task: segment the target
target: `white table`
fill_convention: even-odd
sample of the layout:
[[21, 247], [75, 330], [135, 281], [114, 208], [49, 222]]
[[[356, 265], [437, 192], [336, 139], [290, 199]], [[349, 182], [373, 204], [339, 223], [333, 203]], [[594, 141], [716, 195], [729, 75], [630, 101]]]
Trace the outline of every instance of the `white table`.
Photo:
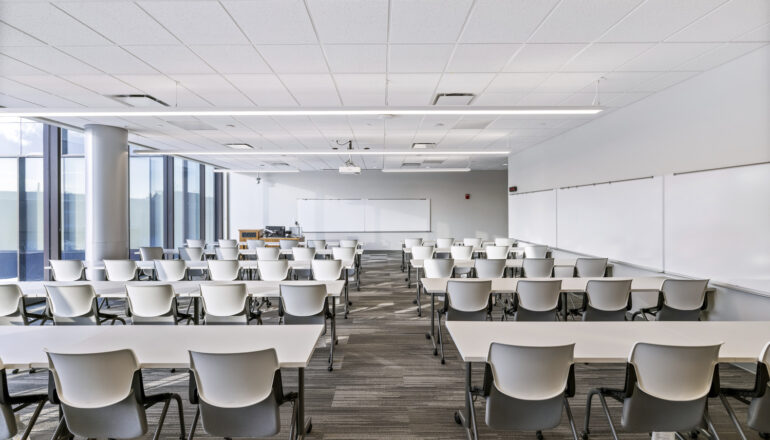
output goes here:
[[300, 438], [304, 436], [309, 419], [305, 421], [304, 408], [304, 369], [308, 366], [316, 345], [323, 331], [323, 325], [289, 325], [283, 326], [68, 326], [58, 327], [52, 326], [0, 327], [0, 353], [6, 368], [49, 368], [45, 350], [60, 352], [91, 352], [132, 349], [141, 368], [189, 368], [189, 350], [220, 353], [252, 351], [275, 348], [280, 368], [298, 368], [298, 395], [296, 420]]
[[644, 342], [674, 345], [694, 345], [723, 344], [719, 353], [719, 361], [725, 363], [756, 362], [761, 350], [770, 339], [770, 322], [718, 322], [710, 321], [688, 322], [491, 322], [470, 322], [448, 321], [446, 327], [462, 359], [466, 363], [465, 408], [457, 413], [469, 436], [478, 437], [472, 403], [472, 381], [471, 366], [473, 362], [486, 362], [490, 344], [494, 342], [514, 345], [545, 346], [575, 344], [574, 363], [625, 363], [635, 342]]

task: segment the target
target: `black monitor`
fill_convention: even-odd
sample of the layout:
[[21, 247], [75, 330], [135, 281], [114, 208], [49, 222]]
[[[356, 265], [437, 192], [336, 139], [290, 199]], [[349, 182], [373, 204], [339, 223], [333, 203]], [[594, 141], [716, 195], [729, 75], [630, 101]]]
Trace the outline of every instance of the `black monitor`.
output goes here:
[[263, 237], [285, 237], [285, 226], [265, 226], [262, 233]]

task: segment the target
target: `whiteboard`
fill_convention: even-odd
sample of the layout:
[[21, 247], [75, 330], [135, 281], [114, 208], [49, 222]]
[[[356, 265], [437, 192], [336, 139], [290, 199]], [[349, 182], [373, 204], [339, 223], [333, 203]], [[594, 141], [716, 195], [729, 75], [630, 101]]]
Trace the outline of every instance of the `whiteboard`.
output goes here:
[[750, 166], [666, 176], [665, 213], [665, 259], [667, 272], [706, 278], [770, 293], [770, 163]]
[[651, 178], [570, 188], [559, 189], [557, 193], [557, 248], [615, 259], [661, 271], [663, 270], [663, 177]]
[[509, 223], [508, 235], [523, 241], [556, 246], [556, 190], [551, 190], [536, 192], [509, 195], [508, 213]]
[[430, 232], [430, 199], [297, 199], [297, 219], [305, 232]]
[[430, 232], [430, 199], [405, 199], [401, 200], [389, 199], [367, 199], [365, 207], [365, 232]]

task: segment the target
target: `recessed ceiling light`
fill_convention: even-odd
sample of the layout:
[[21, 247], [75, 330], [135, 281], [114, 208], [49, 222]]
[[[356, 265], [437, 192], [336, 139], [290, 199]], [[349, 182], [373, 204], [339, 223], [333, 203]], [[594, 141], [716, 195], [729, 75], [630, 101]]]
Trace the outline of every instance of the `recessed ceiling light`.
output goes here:
[[436, 145], [435, 143], [425, 143], [419, 142], [421, 143], [413, 143], [412, 145], [412, 149], [433, 149], [437, 146]]
[[236, 150], [252, 150], [253, 148], [251, 145], [243, 143], [234, 143], [230, 144], [225, 144], [226, 147]]

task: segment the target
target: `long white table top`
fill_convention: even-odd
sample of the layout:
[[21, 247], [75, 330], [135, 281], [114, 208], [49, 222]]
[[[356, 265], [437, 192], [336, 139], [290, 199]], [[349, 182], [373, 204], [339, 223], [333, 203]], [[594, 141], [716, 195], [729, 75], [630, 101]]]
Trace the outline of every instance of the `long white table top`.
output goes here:
[[31, 281], [12, 283], [19, 285], [25, 297], [46, 297], [44, 285], [79, 285], [88, 284], [92, 285], [98, 297], [111, 298], [122, 298], [126, 296], [125, 285], [130, 284], [142, 286], [165, 284], [170, 284], [178, 296], [199, 296], [199, 286], [209, 284], [221, 284], [242, 283], [246, 284], [249, 295], [256, 297], [279, 297], [279, 284], [296, 285], [325, 284], [327, 289], [327, 295], [331, 297], [338, 297], [342, 294], [345, 282], [343, 280], [322, 282], [314, 281], [284, 281], [280, 282], [266, 281], [240, 280], [231, 282], [205, 281], [178, 281], [174, 282], [152, 281], [133, 281], [127, 282], [105, 281], [83, 281], [67, 282], [45, 281]]
[[50, 326], [0, 327], [0, 357], [7, 368], [44, 368], [49, 365], [44, 350], [69, 353], [107, 351], [130, 348], [134, 351], [142, 368], [185, 368], [189, 366], [188, 350], [223, 353], [253, 351], [275, 347], [280, 366], [286, 368], [301, 368], [307, 366], [323, 330], [323, 325], [296, 325], [284, 326], [270, 325], [266, 326]]
[[644, 342], [677, 345], [702, 345], [723, 343], [719, 356], [721, 362], [733, 363], [744, 362], [756, 362], [764, 345], [770, 340], [770, 322], [726, 322], [710, 321], [688, 322], [512, 322], [473, 322], [447, 321], [446, 327], [464, 362], [486, 362], [490, 343], [496, 342], [514, 345], [537, 346], [559, 345], [575, 343], [575, 362], [596, 363], [625, 363], [635, 342]]
[[[198, 261], [185, 261], [186, 267], [191, 270], [208, 270], [208, 260], [202, 260]], [[250, 270], [254, 270], [258, 269], [258, 260], [238, 260], [240, 269]], [[291, 269], [310, 269], [311, 262], [307, 261], [301, 261], [289, 260], [288, 262]], [[137, 267], [142, 270], [155, 270], [155, 261], [136, 261]], [[92, 265], [86, 264], [86, 269], [104, 270], [104, 264], [98, 264]], [[349, 261], [344, 263], [345, 268], [352, 268], [354, 261]], [[45, 269], [50, 269], [50, 266], [46, 266]]]
[[[554, 267], [574, 267], [576, 263], [576, 259], [554, 259]], [[454, 260], [455, 267], [464, 268], [474, 267], [476, 260], [471, 259], [467, 260]], [[524, 259], [506, 259], [506, 268], [522, 268]], [[422, 268], [424, 264], [424, 260], [418, 259], [411, 259], [410, 264], [415, 268]], [[607, 266], [612, 268], [613, 264], [608, 263]]]
[[[562, 285], [561, 290], [564, 292], [585, 292], [587, 284], [589, 280], [615, 279], [629, 279], [627, 278], [582, 278], [575, 277], [571, 278], [495, 278], [491, 279], [493, 292], [500, 292], [511, 293], [516, 291], [519, 280], [562, 280]], [[474, 278], [423, 278], [420, 280], [426, 292], [431, 293], [444, 293], [449, 280], [464, 282], [468, 281], [479, 280]], [[631, 291], [659, 291], [666, 277], [632, 277]]]

